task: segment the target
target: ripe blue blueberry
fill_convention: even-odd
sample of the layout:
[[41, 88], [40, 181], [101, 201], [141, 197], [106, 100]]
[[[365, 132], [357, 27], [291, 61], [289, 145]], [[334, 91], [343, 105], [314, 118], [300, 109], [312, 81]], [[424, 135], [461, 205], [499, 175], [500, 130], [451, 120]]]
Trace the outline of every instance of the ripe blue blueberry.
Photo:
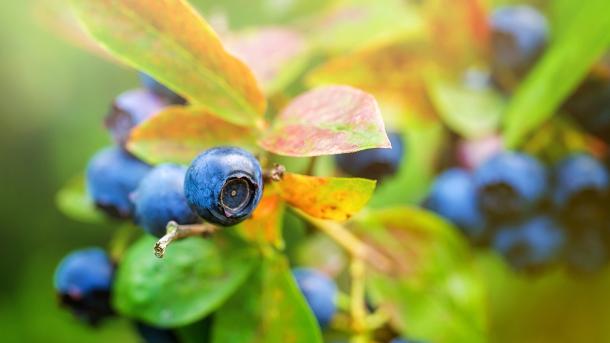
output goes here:
[[549, 26], [545, 17], [535, 8], [526, 5], [503, 6], [495, 10], [490, 18], [491, 38], [492, 67], [495, 79], [503, 88], [512, 89], [516, 84], [527, 72], [544, 50], [548, 40], [549, 32]]
[[555, 183], [554, 200], [556, 204], [561, 207], [568, 205], [573, 198], [578, 196], [584, 192], [591, 192], [599, 194], [601, 196], [607, 192], [609, 184], [609, 177], [608, 172], [602, 163], [590, 155], [582, 153], [569, 156], [565, 159], [557, 166], [555, 174]]
[[180, 343], [180, 340], [176, 333], [172, 330], [159, 328], [145, 324], [141, 322], [136, 322], [135, 325], [137, 331], [140, 337], [144, 343]]
[[178, 105], [187, 103], [186, 100], [159, 82], [149, 75], [145, 73], [140, 73], [139, 75], [141, 83], [144, 87], [163, 98], [170, 103]]
[[128, 139], [132, 129], [140, 123], [157, 113], [169, 105], [169, 102], [151, 91], [143, 89], [138, 89], [125, 92], [119, 95], [115, 100], [111, 109], [105, 119], [105, 125], [109, 130], [115, 142], [119, 145], [124, 146]]
[[113, 266], [107, 254], [101, 248], [89, 248], [72, 252], [62, 260], [55, 271], [54, 280], [54, 286], [59, 295], [63, 305], [67, 306], [79, 317], [93, 324], [113, 313], [110, 304], [110, 292], [113, 276]]
[[147, 164], [135, 158], [131, 155], [117, 147], [110, 147], [102, 150], [95, 154], [87, 166], [86, 177], [87, 189], [90, 196], [98, 208], [102, 209], [110, 215], [120, 218], [128, 218], [132, 215], [133, 205], [130, 199], [130, 195], [137, 187], [142, 178], [150, 171], [151, 167]]
[[381, 148], [371, 149], [350, 153], [336, 155], [335, 159], [338, 166], [342, 171], [352, 176], [380, 180], [396, 173], [400, 166], [404, 150], [403, 142], [401, 136], [396, 133], [389, 133], [388, 136], [392, 145], [392, 149], [385, 149]]
[[522, 153], [512, 152], [503, 152], [488, 159], [475, 171], [474, 178], [475, 185], [479, 193], [479, 205], [485, 214], [495, 218], [515, 218], [529, 211], [544, 198], [547, 188], [547, 175], [544, 166], [534, 157]]
[[202, 217], [209, 222], [224, 226], [234, 225], [248, 218], [257, 206], [261, 198], [263, 190], [263, 180], [261, 166], [255, 157], [245, 150], [235, 147], [215, 147], [204, 152], [195, 159], [187, 170], [184, 185], [184, 190], [188, 204]]
[[577, 231], [572, 231], [565, 252], [565, 261], [568, 268], [572, 271], [577, 273], [588, 274], [594, 273], [600, 271], [607, 263], [609, 259], [608, 249], [604, 241], [602, 231], [593, 227], [584, 227]]
[[469, 238], [476, 239], [483, 238], [485, 226], [485, 221], [483, 216], [479, 209], [476, 189], [471, 175], [466, 170], [455, 168], [446, 171], [437, 177], [433, 185], [426, 201], [426, 207], [452, 222], [462, 230]]
[[162, 237], [166, 231], [166, 226], [169, 221], [174, 221], [180, 224], [192, 224], [198, 221], [198, 217], [189, 206], [184, 195], [184, 182], [187, 168], [185, 167], [173, 164], [162, 164], [157, 166], [153, 169], [144, 177], [133, 195], [133, 199], [135, 206], [135, 220], [137, 224], [142, 226], [149, 233], [158, 237]]
[[520, 271], [535, 271], [558, 261], [566, 240], [566, 236], [565, 231], [561, 228], [557, 222], [548, 216], [541, 215], [523, 221], [516, 224], [506, 225], [499, 228], [493, 240], [493, 247], [504, 256], [511, 266]]
[[335, 299], [337, 295], [337, 288], [333, 280], [320, 272], [309, 268], [295, 268], [292, 272], [299, 288], [321, 327], [326, 327], [336, 313], [336, 308]]
[[606, 54], [605, 58], [595, 66], [589, 75], [564, 104], [564, 108], [571, 116], [584, 130], [609, 144], [610, 144], [610, 79], [608, 76], [608, 70], [610, 70], [610, 55]]

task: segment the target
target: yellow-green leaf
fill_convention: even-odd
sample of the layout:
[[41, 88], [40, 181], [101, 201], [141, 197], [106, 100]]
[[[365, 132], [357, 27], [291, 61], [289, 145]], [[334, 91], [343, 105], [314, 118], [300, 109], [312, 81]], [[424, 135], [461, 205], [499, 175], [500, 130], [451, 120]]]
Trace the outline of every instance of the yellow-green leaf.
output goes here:
[[610, 3], [606, 0], [589, 0], [581, 4], [569, 15], [570, 21], [562, 24], [565, 28], [562, 33], [551, 45], [542, 58], [520, 86], [510, 102], [504, 117], [504, 132], [506, 145], [510, 148], [515, 148], [526, 138], [529, 133], [553, 115], [565, 99], [586, 75], [590, 68], [607, 49], [610, 41], [610, 18], [608, 14], [610, 10]]
[[173, 90], [187, 98], [191, 104], [203, 106], [215, 114], [233, 123], [247, 125], [254, 124], [261, 119], [266, 107], [265, 99], [250, 69], [226, 51], [215, 32], [211, 28], [185, 0], [72, 0], [73, 6], [77, 15], [89, 32], [105, 47], [118, 58], [128, 64], [149, 74]]
[[[467, 243], [460, 235], [459, 230], [432, 213], [413, 207], [392, 207], [370, 212], [354, 221], [351, 229], [376, 250], [389, 258], [393, 266], [390, 272], [384, 272], [371, 268], [367, 278], [367, 288], [373, 304], [387, 308], [392, 326], [406, 337], [429, 342], [468, 342], [479, 343], [486, 342], [487, 327], [486, 296], [483, 281], [478, 271], [474, 266]], [[443, 318], [444, 325], [438, 325], [439, 318]]]
[[376, 182], [371, 180], [359, 178], [319, 177], [303, 175], [291, 173], [285, 173], [283, 179], [278, 183], [282, 197], [291, 205], [314, 217], [323, 219], [342, 220], [348, 219], [363, 208], [371, 197], [375, 188]]
[[220, 145], [233, 145], [251, 147], [255, 146], [255, 131], [251, 128], [235, 125], [213, 115], [206, 110], [201, 108], [175, 106], [167, 108], [138, 125], [131, 133], [127, 148], [138, 157], [152, 164], [165, 162], [188, 163], [202, 151], [209, 148]]
[[347, 86], [329, 86], [318, 88], [301, 95], [288, 104], [276, 118], [272, 127], [265, 134], [259, 143], [264, 149], [280, 155], [291, 156], [317, 156], [353, 152], [365, 149], [376, 148], [391, 148], [378, 105], [374, 97], [363, 91]]

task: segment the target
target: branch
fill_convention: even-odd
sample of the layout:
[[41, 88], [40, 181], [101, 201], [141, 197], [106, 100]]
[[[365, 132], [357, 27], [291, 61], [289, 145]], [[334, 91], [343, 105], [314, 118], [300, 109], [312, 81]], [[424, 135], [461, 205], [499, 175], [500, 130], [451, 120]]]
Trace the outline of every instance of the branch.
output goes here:
[[200, 235], [208, 235], [217, 231], [218, 227], [208, 223], [189, 225], [179, 225], [174, 221], [170, 221], [166, 226], [167, 233], [155, 243], [154, 250], [154, 254], [159, 258], [163, 258], [163, 257], [168, 246], [174, 241], [188, 237]]
[[276, 182], [281, 180], [286, 170], [284, 166], [280, 164], [275, 163], [271, 169], [267, 169], [263, 171], [263, 179], [265, 183]]
[[350, 254], [352, 258], [360, 259], [375, 268], [381, 271], [388, 272], [392, 271], [392, 262], [384, 255], [372, 247], [366, 244], [341, 224], [337, 222], [315, 218], [296, 208], [292, 208], [292, 210], [321, 231], [326, 234], [346, 250]]

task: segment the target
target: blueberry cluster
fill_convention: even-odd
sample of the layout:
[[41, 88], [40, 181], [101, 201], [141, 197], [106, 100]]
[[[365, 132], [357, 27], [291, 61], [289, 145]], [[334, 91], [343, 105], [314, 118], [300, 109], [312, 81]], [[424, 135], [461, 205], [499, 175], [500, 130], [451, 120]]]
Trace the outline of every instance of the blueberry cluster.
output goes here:
[[595, 272], [606, 264], [610, 247], [610, 218], [608, 210], [609, 172], [602, 162], [588, 154], [578, 153], [569, 156], [549, 170], [533, 156], [516, 152], [502, 152], [488, 159], [472, 173], [464, 169], [454, 168], [444, 171], [435, 181], [424, 204], [428, 208], [454, 223], [469, 240], [478, 245], [489, 245], [498, 252], [518, 271], [531, 272], [562, 262], [571, 270], [578, 272]]
[[[165, 236], [167, 223], [172, 221], [182, 225], [194, 224], [204, 221], [221, 226], [229, 226], [237, 224], [249, 217], [261, 200], [263, 189], [263, 174], [258, 160], [248, 152], [238, 147], [214, 147], [203, 152], [193, 160], [190, 166], [167, 163], [152, 166], [138, 159], [125, 149], [125, 143], [133, 127], [167, 105], [183, 103], [182, 98], [144, 74], [142, 80], [147, 89], [124, 93], [117, 99], [106, 122], [117, 145], [103, 149], [95, 154], [89, 162], [86, 171], [86, 183], [88, 195], [98, 208], [113, 218], [133, 221], [149, 234], [159, 237]], [[94, 325], [106, 318], [114, 315], [110, 301], [115, 264], [101, 248], [91, 248], [73, 252], [62, 260], [55, 273], [55, 288], [62, 303], [83, 320]], [[145, 342], [180, 342], [174, 332], [149, 326], [143, 323], [135, 323], [135, 327]]]
[[[549, 24], [545, 16], [533, 7], [526, 5], [508, 5], [499, 7], [494, 11], [489, 19], [491, 34], [490, 61], [491, 77], [493, 84], [503, 91], [512, 92], [536, 63], [548, 44], [550, 32]], [[610, 54], [607, 53], [591, 70], [588, 76], [563, 104], [562, 109], [581, 127], [586, 131], [606, 143], [610, 145]]]
[[261, 198], [263, 184], [261, 167], [255, 157], [245, 150], [234, 147], [218, 147], [209, 149], [198, 156], [189, 167], [172, 164], [161, 164], [154, 167], [139, 160], [124, 149], [124, 144], [134, 126], [169, 104], [177, 104], [183, 102], [179, 96], [147, 75], [142, 74], [142, 81], [146, 89], [126, 93], [120, 96], [115, 103], [107, 121], [111, 133], [117, 142], [117, 146], [106, 148], [95, 154], [88, 164], [86, 175], [88, 192], [96, 206], [115, 218], [126, 219], [131, 218], [147, 232], [158, 237], [164, 236], [167, 222], [174, 221], [180, 224], [194, 224], [202, 219], [221, 226], [234, 225], [249, 217]]

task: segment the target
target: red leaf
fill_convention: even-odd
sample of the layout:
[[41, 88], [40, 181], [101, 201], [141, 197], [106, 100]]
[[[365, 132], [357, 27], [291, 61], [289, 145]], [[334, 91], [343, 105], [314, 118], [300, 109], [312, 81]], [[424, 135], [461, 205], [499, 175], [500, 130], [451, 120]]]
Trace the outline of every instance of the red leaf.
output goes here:
[[391, 148], [377, 102], [373, 96], [360, 90], [347, 86], [329, 86], [318, 88], [301, 95], [288, 104], [275, 120], [274, 125], [263, 137], [259, 143], [263, 148], [277, 154], [289, 156], [313, 156], [346, 153], [373, 148]]

